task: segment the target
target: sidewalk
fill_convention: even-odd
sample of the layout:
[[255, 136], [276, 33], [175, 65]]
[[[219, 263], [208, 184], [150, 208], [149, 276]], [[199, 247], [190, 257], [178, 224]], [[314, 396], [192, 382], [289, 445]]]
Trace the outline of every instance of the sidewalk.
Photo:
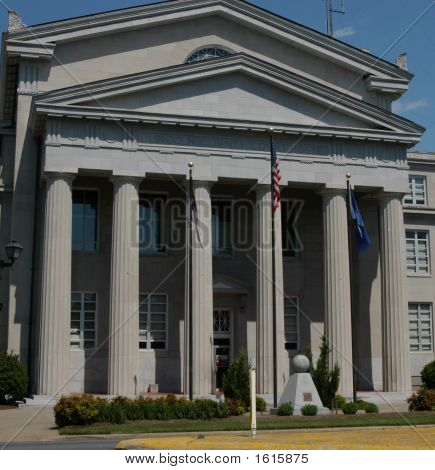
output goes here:
[[33, 407], [24, 407], [22, 408], [6, 409], [0, 410], [0, 442], [6, 443], [12, 439], [15, 441], [33, 441], [59, 439], [59, 435], [55, 425], [53, 411], [52, 407], [41, 408]]

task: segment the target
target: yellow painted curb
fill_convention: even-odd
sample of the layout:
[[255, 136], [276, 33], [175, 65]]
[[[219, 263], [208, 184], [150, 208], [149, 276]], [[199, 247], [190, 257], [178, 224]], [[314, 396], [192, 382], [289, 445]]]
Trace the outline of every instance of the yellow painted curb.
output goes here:
[[185, 435], [166, 437], [162, 436], [121, 441], [115, 448], [122, 450], [132, 449], [173, 450], [291, 450], [337, 449], [350, 450], [375, 450], [390, 449], [407, 450], [418, 449], [424, 450], [435, 449], [435, 426], [420, 428], [413, 427], [395, 428], [393, 433], [389, 428], [372, 429], [349, 429], [314, 432], [288, 433], [284, 432], [274, 433], [258, 433], [256, 438], [252, 438], [248, 433], [233, 433], [214, 435], [185, 436]]

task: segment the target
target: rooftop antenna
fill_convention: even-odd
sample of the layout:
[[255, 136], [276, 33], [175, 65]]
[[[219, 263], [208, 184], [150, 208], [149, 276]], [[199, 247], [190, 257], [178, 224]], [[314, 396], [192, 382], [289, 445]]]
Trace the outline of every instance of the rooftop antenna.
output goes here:
[[333, 19], [334, 13], [343, 14], [345, 14], [345, 11], [344, 0], [341, 0], [341, 5], [340, 9], [336, 9], [334, 6], [334, 0], [326, 0], [327, 14], [327, 35], [331, 37], [333, 37], [334, 33], [333, 26]]

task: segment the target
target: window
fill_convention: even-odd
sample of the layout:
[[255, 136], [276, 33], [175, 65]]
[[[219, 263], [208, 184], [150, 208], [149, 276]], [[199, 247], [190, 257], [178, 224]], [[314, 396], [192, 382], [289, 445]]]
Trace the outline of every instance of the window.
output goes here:
[[94, 190], [73, 190], [73, 209], [72, 232], [72, 247], [73, 251], [90, 252], [95, 252], [97, 249], [97, 222], [98, 200], [98, 192]]
[[285, 340], [285, 349], [293, 351], [299, 349], [299, 313], [299, 301], [297, 297], [289, 297], [284, 299], [284, 318]]
[[70, 338], [70, 345], [71, 349], [93, 349], [96, 345], [96, 322], [97, 300], [97, 295], [94, 293], [72, 292], [71, 297], [71, 315]]
[[157, 350], [166, 349], [167, 345], [167, 295], [152, 295], [144, 294], [140, 295], [139, 316], [139, 349], [152, 350]]
[[304, 202], [300, 200], [281, 200], [282, 238], [282, 248], [284, 257], [297, 257], [302, 250], [302, 244], [298, 230], [298, 220]]
[[409, 323], [410, 345], [410, 350], [413, 352], [433, 352], [432, 320], [432, 303], [409, 303]]
[[164, 195], [141, 195], [140, 199], [139, 218], [139, 241], [140, 253], [145, 254], [161, 253], [166, 251], [166, 246], [164, 241], [165, 229], [165, 219], [164, 215], [166, 199]]
[[404, 197], [404, 203], [410, 205], [427, 205], [426, 176], [409, 175], [409, 183], [410, 193]]
[[207, 47], [199, 50], [195, 52], [191, 55], [189, 57], [186, 61], [188, 63], [196, 62], [210, 59], [223, 57], [227, 56], [231, 54], [230, 52], [221, 48], [213, 47]]
[[406, 230], [406, 251], [407, 269], [408, 273], [420, 273], [427, 274], [430, 272], [429, 259], [429, 235], [428, 231], [412, 230]]
[[232, 201], [216, 200], [212, 202], [212, 251], [214, 256], [225, 255], [232, 255], [233, 251], [232, 238]]

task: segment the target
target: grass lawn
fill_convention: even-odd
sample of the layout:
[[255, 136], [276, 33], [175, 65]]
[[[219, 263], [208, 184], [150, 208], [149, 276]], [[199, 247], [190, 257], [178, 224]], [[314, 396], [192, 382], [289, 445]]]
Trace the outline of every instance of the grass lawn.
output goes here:
[[[315, 428], [381, 426], [422, 425], [435, 424], [435, 412], [414, 412], [416, 413], [369, 414], [347, 415], [334, 415], [310, 417], [297, 416], [293, 417], [283, 417], [259, 415], [257, 425], [259, 430], [311, 429]], [[136, 421], [117, 425], [100, 423], [88, 426], [72, 426], [63, 428], [58, 431], [62, 435], [84, 435], [107, 434], [132, 434], [176, 432], [238, 431], [246, 431], [250, 429], [250, 417], [243, 417], [233, 417], [221, 420], [199, 421], [180, 420], [168, 421]]]

